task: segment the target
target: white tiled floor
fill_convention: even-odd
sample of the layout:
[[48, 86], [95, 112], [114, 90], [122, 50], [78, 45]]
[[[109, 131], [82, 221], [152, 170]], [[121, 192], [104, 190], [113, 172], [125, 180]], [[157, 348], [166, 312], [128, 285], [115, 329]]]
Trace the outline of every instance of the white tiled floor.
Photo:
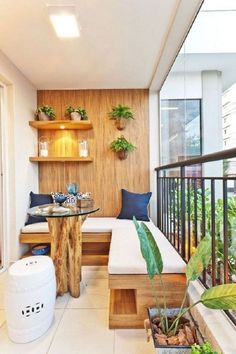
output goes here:
[[24, 344], [15, 344], [8, 339], [3, 306], [3, 296], [6, 273], [0, 274], [0, 354], [151, 354], [155, 353], [152, 343], [146, 343], [146, 339], [144, 330], [108, 330], [108, 290], [107, 267], [83, 267], [82, 274], [81, 293], [80, 297], [76, 299], [67, 294], [62, 297], [57, 297], [54, 323], [45, 335], [30, 343]]

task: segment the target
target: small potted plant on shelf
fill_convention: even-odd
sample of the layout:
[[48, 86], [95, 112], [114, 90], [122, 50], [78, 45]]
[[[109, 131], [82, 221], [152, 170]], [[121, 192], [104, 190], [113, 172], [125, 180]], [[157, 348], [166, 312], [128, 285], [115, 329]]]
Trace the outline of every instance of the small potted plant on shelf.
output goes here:
[[70, 115], [70, 118], [73, 120], [87, 120], [88, 118], [86, 110], [80, 107], [75, 108], [71, 106], [68, 106], [66, 109], [65, 113], [68, 115]]
[[118, 106], [113, 106], [111, 112], [109, 112], [110, 119], [114, 119], [115, 120], [115, 124], [118, 130], [124, 130], [126, 126], [126, 122], [131, 119], [134, 119], [133, 113], [130, 108], [130, 107], [119, 104]]
[[119, 137], [110, 144], [110, 148], [114, 151], [118, 153], [117, 154], [120, 160], [123, 160], [127, 158], [128, 154], [128, 152], [132, 152], [135, 148], [135, 146], [131, 143], [126, 140], [123, 135], [120, 137]]
[[35, 113], [35, 116], [37, 120], [43, 121], [54, 120], [55, 118], [55, 112], [53, 108], [51, 106], [47, 105], [43, 105], [39, 107], [38, 107]]
[[[154, 276], [157, 275], [162, 286], [162, 294], [155, 294], [156, 308], [148, 309], [149, 315], [149, 320], [152, 332], [155, 348], [158, 348], [158, 354], [167, 353], [191, 353], [191, 346], [198, 341], [196, 334], [196, 324], [190, 322], [191, 315], [190, 310], [195, 306], [200, 303], [207, 307], [212, 309], [231, 310], [236, 309], [236, 284], [226, 284], [215, 286], [205, 290], [198, 301], [189, 306], [185, 307], [187, 296], [188, 287], [191, 281], [197, 280], [202, 272], [209, 264], [211, 256], [211, 240], [210, 236], [204, 237], [200, 242], [195, 252], [191, 257], [186, 267], [186, 289], [180, 309], [168, 309], [166, 306], [166, 296], [162, 280], [163, 262], [161, 254], [156, 242], [150, 230], [143, 222], [139, 224], [134, 217], [134, 222], [140, 243], [141, 253], [146, 263], [148, 276], [150, 280], [153, 289], [155, 289], [154, 282]], [[163, 299], [164, 308], [160, 308], [158, 304]]]

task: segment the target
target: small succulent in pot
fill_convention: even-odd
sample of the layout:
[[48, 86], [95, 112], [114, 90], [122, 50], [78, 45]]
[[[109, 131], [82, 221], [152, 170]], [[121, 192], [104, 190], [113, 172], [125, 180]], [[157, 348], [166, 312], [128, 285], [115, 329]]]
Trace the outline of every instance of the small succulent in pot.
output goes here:
[[119, 104], [118, 106], [113, 106], [111, 112], [109, 112], [110, 119], [114, 119], [115, 120], [115, 124], [118, 130], [124, 130], [126, 126], [126, 122], [131, 119], [134, 119], [134, 117], [133, 113], [130, 108], [130, 107]]
[[117, 152], [119, 159], [123, 160], [127, 158], [128, 154], [128, 152], [132, 152], [135, 148], [135, 146], [131, 143], [127, 141], [123, 135], [119, 137], [110, 144], [110, 147], [113, 151]]
[[48, 105], [43, 105], [39, 107], [38, 107], [36, 111], [35, 110], [35, 115], [36, 119], [41, 121], [54, 120], [55, 118], [55, 113], [54, 108]]
[[65, 111], [66, 114], [69, 115], [72, 120], [88, 120], [88, 118], [86, 110], [80, 107], [75, 108], [71, 106], [68, 106]]

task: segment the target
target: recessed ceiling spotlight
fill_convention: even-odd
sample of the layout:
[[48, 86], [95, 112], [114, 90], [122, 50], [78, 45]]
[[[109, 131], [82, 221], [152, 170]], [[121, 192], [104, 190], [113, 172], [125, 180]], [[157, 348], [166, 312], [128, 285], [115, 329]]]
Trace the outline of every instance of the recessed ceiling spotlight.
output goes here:
[[73, 38], [78, 37], [80, 36], [80, 32], [76, 16], [76, 10], [75, 6], [61, 6], [47, 5], [49, 16], [55, 31], [58, 37], [63, 38]]

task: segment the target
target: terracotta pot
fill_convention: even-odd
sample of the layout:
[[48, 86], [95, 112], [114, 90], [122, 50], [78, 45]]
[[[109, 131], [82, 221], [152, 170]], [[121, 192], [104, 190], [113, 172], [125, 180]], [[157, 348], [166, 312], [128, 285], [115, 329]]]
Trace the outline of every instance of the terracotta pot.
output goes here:
[[70, 115], [72, 120], [77, 120], [75, 121], [81, 120], [81, 116], [80, 113], [76, 112], [71, 112]]
[[123, 118], [118, 118], [115, 120], [115, 124], [118, 130], [124, 130], [126, 126], [127, 119]]
[[117, 154], [120, 160], [122, 160], [127, 159], [128, 155], [128, 151], [124, 150], [120, 150], [122, 151], [118, 151]]
[[[152, 336], [155, 349], [157, 354], [190, 354], [191, 352], [191, 346], [189, 345], [163, 345], [159, 344], [157, 339], [155, 337], [155, 332], [154, 327], [152, 321], [157, 315], [158, 317], [158, 310], [155, 308], [148, 308], [147, 311], [148, 311], [148, 315], [151, 327]], [[191, 325], [195, 327], [196, 331], [196, 337], [199, 343], [201, 344], [204, 342], [204, 338], [202, 336], [200, 332], [197, 324], [194, 320], [190, 313], [187, 314], [189, 315], [183, 316], [189, 320], [190, 320]], [[170, 308], [168, 309], [167, 310], [167, 316], [170, 317], [175, 316], [179, 313], [179, 308]], [[162, 313], [165, 310], [161, 309]]]
[[50, 119], [50, 118], [47, 114], [43, 112], [39, 112], [38, 115], [39, 122], [40, 121], [49, 121]]

